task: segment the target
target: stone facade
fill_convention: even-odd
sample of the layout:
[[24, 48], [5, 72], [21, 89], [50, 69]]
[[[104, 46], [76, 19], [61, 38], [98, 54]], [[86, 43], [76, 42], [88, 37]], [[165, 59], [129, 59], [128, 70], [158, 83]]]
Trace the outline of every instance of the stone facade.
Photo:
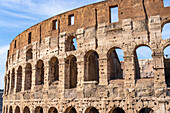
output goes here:
[[[31, 27], [17, 36], [11, 43], [6, 64], [6, 71], [4, 79], [5, 83], [5, 89], [3, 97], [3, 113], [58, 113], [142, 113], [170, 113], [170, 84], [169, 59], [165, 59], [163, 51], [166, 47], [170, 45], [170, 39], [163, 40], [161, 36], [162, 29], [166, 23], [170, 22], [170, 7], [164, 7], [163, 0], [107, 0], [105, 1], [89, 5], [52, 17]], [[149, 67], [152, 76], [142, 75], [137, 56], [136, 49], [142, 46], [148, 46], [152, 51], [152, 66]], [[111, 23], [111, 8], [113, 8], [118, 7], [119, 22]], [[115, 49], [122, 49], [124, 53], [124, 68], [121, 67], [121, 63], [118, 58]], [[77, 43], [77, 50], [73, 43], [73, 39], [76, 39]], [[71, 23], [71, 17], [74, 17], [74, 24]]]

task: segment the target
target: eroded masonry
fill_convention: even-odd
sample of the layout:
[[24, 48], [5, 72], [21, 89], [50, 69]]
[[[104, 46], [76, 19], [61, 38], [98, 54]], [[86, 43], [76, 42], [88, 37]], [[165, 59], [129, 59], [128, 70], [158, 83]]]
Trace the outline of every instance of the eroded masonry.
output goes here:
[[[162, 30], [166, 24], [170, 23], [170, 7], [164, 7], [164, 3], [163, 0], [107, 0], [105, 1], [89, 5], [55, 16], [39, 23], [31, 27], [20, 34], [11, 42], [6, 64], [6, 71], [4, 79], [5, 83], [5, 89], [3, 97], [3, 113], [170, 113], [170, 59], [164, 56], [164, 49], [170, 45], [170, 35], [168, 39], [162, 39]], [[152, 52], [152, 59], [138, 60], [136, 51], [140, 46], [145, 46], [150, 48]], [[124, 60], [120, 61], [116, 49], [121, 49], [124, 54]]]

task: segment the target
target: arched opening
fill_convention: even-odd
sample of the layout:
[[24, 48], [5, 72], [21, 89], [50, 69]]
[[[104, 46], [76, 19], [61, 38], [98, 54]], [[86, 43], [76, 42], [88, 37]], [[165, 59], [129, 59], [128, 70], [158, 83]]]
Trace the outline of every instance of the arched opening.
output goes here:
[[88, 107], [90, 108], [86, 109], [85, 113], [99, 113], [99, 112], [96, 108], [92, 107]]
[[77, 113], [76, 109], [73, 107], [69, 107], [69, 109], [68, 107], [64, 113]]
[[43, 113], [43, 108], [42, 107], [38, 107], [35, 109], [35, 113]]
[[12, 76], [11, 81], [11, 90], [13, 90], [15, 86], [15, 69], [13, 69], [12, 71], [12, 75], [11, 78]]
[[[15, 113], [20, 113], [20, 109], [18, 105], [15, 110]], [[25, 112], [24, 111], [24, 113], [25, 113]]]
[[8, 76], [5, 76], [5, 89], [4, 94], [7, 94], [7, 82]]
[[51, 58], [51, 60], [49, 62], [49, 85], [50, 85], [54, 82], [59, 80], [59, 65], [58, 58], [56, 57], [55, 57]]
[[8, 78], [7, 83], [8, 81], [7, 86], [7, 95], [9, 93], [10, 83], [10, 70], [8, 73], [7, 80]]
[[86, 53], [85, 58], [85, 76], [84, 80], [87, 81], [95, 81], [99, 82], [99, 60], [98, 62], [99, 57], [97, 53], [98, 52], [92, 51], [90, 51]]
[[28, 60], [33, 58], [32, 55], [32, 49], [29, 49], [26, 53], [26, 61], [28, 61]]
[[17, 71], [17, 82], [16, 86], [17, 84], [16, 91], [16, 92], [20, 92], [22, 88], [22, 67], [20, 65]]
[[8, 106], [6, 106], [6, 113], [8, 113]]
[[57, 109], [55, 107], [51, 107], [48, 112], [49, 113], [58, 113]]
[[44, 64], [42, 60], [39, 60], [36, 65], [36, 83], [34, 84], [39, 85], [43, 85], [44, 83]]
[[31, 89], [32, 79], [32, 67], [30, 63], [28, 63], [25, 68], [25, 83], [24, 81], [25, 85], [24, 83], [25, 89], [26, 90], [30, 90]]
[[68, 89], [72, 88], [76, 88], [77, 84], [77, 73], [78, 75], [77, 68], [77, 60], [75, 56], [70, 56], [66, 58], [66, 66], [65, 75], [66, 73], [65, 80], [65, 88]]
[[165, 74], [165, 81], [167, 85], [167, 87], [170, 87], [170, 46], [169, 46], [165, 48], [164, 51], [164, 60]]
[[10, 105], [9, 112], [9, 113], [13, 113], [12, 105], [11, 107]]
[[30, 113], [30, 109], [26, 106], [24, 109], [24, 112], [22, 113]]
[[125, 112], [122, 108], [116, 107], [117, 108], [113, 108], [109, 113], [125, 113]]
[[77, 44], [76, 37], [73, 36], [69, 36], [66, 41], [65, 47], [65, 51], [72, 51], [77, 50]]
[[117, 49], [113, 48], [109, 50], [107, 55], [108, 59], [107, 61], [108, 63], [108, 72], [109, 78], [110, 80], [119, 79], [123, 79], [124, 77], [123, 69], [124, 67], [123, 68], [124, 64], [124, 57], [123, 59], [124, 54], [122, 50], [121, 49]]
[[155, 113], [153, 112], [155, 111], [150, 108], [143, 108], [138, 112], [141, 113]]
[[145, 78], [152, 78], [154, 77], [153, 72], [153, 66], [152, 68], [153, 64], [152, 66], [153, 62], [152, 55], [152, 50], [147, 46], [141, 46], [137, 47], [137, 48], [135, 52], [135, 56], [134, 54], [135, 58], [134, 60], [135, 64], [135, 75], [136, 79]]

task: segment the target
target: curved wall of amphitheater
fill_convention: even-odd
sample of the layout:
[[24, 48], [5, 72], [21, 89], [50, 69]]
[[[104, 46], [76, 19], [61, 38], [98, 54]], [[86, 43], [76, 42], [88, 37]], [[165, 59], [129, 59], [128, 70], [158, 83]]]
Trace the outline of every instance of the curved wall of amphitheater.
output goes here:
[[[3, 113], [68, 113], [133, 113], [170, 113], [170, 89], [169, 87], [170, 81], [168, 69], [165, 64], [169, 64], [168, 58], [165, 60], [163, 50], [170, 45], [170, 39], [163, 40], [161, 35], [162, 29], [166, 23], [170, 22], [170, 7], [164, 7], [163, 0], [107, 0], [105, 1], [89, 5], [55, 16], [39, 23], [31, 27], [20, 34], [11, 42], [6, 64], [6, 71], [4, 79], [5, 83], [5, 89], [3, 97]], [[142, 46], [148, 46], [152, 51], [152, 64], [153, 76], [149, 77], [141, 77], [138, 59], [136, 53], [136, 49]], [[116, 22], [111, 22], [111, 8], [114, 8], [118, 6], [118, 12], [119, 20]], [[123, 64], [119, 60], [115, 50], [117, 48], [122, 49], [124, 53], [124, 60]], [[77, 48], [73, 44], [73, 39], [76, 39], [77, 43]], [[70, 20], [74, 18], [74, 23]], [[124, 64], [124, 69], [120, 66]]]

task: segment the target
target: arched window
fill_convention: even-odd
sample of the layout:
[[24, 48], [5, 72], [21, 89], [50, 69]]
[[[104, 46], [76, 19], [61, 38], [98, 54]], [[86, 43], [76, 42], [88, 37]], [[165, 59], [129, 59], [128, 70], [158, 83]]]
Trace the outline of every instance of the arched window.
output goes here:
[[164, 51], [164, 60], [165, 74], [165, 81], [167, 85], [167, 87], [170, 87], [170, 46], [169, 46], [165, 48]]
[[69, 109], [68, 107], [64, 113], [77, 113], [76, 109], [73, 107], [69, 107]]
[[96, 108], [92, 107], [88, 107], [90, 108], [86, 109], [85, 113], [99, 113], [99, 112]]
[[10, 105], [9, 112], [9, 113], [13, 113], [12, 105], [11, 107]]
[[13, 90], [15, 86], [15, 69], [13, 69], [12, 71], [12, 75], [11, 78], [12, 76], [11, 81], [11, 90]]
[[18, 105], [15, 110], [15, 113], [20, 113], [20, 109]]
[[17, 84], [16, 91], [16, 92], [20, 92], [22, 88], [22, 67], [20, 65], [17, 71], [17, 82], [16, 86]]
[[57, 109], [55, 107], [51, 107], [48, 112], [49, 113], [58, 113]]
[[8, 113], [8, 104], [6, 107], [6, 113]]
[[73, 36], [69, 36], [66, 41], [65, 47], [65, 51], [72, 51], [77, 50], [77, 44], [76, 37]]
[[84, 77], [85, 81], [95, 81], [99, 82], [99, 60], [98, 62], [99, 57], [97, 53], [98, 52], [92, 51], [90, 51], [86, 53], [85, 58], [85, 79]]
[[22, 113], [30, 113], [30, 109], [26, 106], [24, 109], [24, 112]]
[[49, 74], [50, 72], [49, 77], [49, 85], [50, 85], [54, 82], [59, 80], [59, 65], [58, 58], [56, 57], [55, 57], [51, 58], [51, 60], [49, 62]]
[[150, 108], [143, 108], [138, 112], [141, 113], [155, 113], [153, 112], [155, 111]]
[[25, 85], [23, 86], [25, 86], [25, 90], [30, 90], [31, 89], [32, 79], [32, 67], [30, 63], [28, 63], [25, 68], [25, 83], [24, 81]]
[[7, 82], [8, 76], [5, 76], [5, 89], [4, 94], [7, 94]]
[[35, 112], [36, 113], [43, 113], [43, 108], [41, 107], [36, 107]]
[[29, 49], [26, 53], [26, 61], [28, 61], [28, 60], [33, 58], [32, 55], [33, 57], [32, 53], [32, 49]]
[[36, 83], [34, 84], [39, 85], [43, 85], [44, 83], [44, 64], [42, 60], [39, 60], [36, 65]]
[[121, 49], [117, 49], [111, 48], [113, 49], [110, 49], [107, 55], [108, 59], [107, 61], [108, 63], [108, 72], [110, 80], [117, 79], [122, 79], [124, 78], [123, 67], [124, 63], [123, 65], [124, 57], [123, 59], [124, 54], [122, 50]]
[[165, 39], [170, 39], [170, 31], [169, 33], [170, 29], [170, 23], [168, 23], [164, 25], [162, 31], [162, 37], [165, 41]]
[[134, 59], [135, 63], [135, 71], [136, 79], [145, 78], [151, 78], [155, 75], [153, 75], [153, 70], [152, 66], [153, 62], [152, 55], [152, 51], [149, 47], [145, 46], [141, 46], [137, 48], [135, 52], [135, 61]]
[[125, 113], [125, 112], [122, 108], [116, 107], [117, 108], [113, 108], [109, 113]]
[[9, 93], [10, 83], [10, 70], [7, 77], [7, 95]]
[[75, 56], [70, 56], [66, 58], [66, 67], [65, 74], [66, 72], [65, 81], [65, 87], [66, 89], [75, 88], [77, 84], [77, 73], [78, 75], [77, 68], [77, 60]]

